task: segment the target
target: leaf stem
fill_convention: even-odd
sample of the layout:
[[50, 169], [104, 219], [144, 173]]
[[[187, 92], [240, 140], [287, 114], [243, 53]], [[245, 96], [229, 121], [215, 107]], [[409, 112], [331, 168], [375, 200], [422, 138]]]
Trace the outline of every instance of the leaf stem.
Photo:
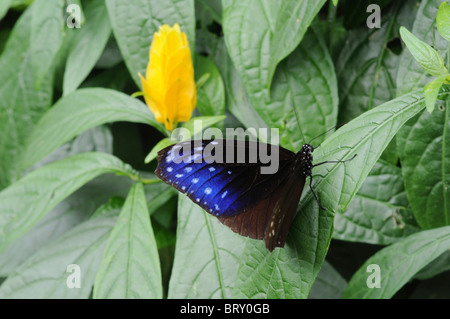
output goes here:
[[162, 182], [163, 181], [157, 178], [153, 178], [149, 179], [143, 178], [138, 174], [131, 174], [127, 176], [132, 180], [136, 182], [139, 182], [145, 185], [152, 184], [154, 184]]

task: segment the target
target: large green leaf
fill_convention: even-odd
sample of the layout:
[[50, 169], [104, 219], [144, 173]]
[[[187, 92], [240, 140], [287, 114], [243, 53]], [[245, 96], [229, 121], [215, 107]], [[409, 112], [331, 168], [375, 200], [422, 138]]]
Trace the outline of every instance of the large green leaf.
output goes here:
[[[119, 209], [116, 205], [103, 207], [96, 217], [82, 223], [55, 240], [43, 247], [16, 269], [0, 287], [0, 298], [28, 298], [32, 299], [55, 298], [82, 298], [87, 299], [91, 293], [93, 282], [100, 263], [107, 240], [117, 218]], [[79, 270], [80, 288], [69, 287], [68, 283], [72, 282], [70, 276], [77, 275], [68, 265], [77, 265]]]
[[64, 97], [55, 104], [50, 111], [48, 111], [36, 125], [28, 142], [22, 158], [21, 168], [24, 169], [30, 166], [48, 154], [59, 146], [68, 141], [87, 129], [106, 123], [117, 121], [126, 121], [150, 124], [158, 128], [162, 128], [156, 121], [146, 105], [140, 101], [122, 93], [113, 90], [97, 88], [88, 88], [78, 90]]
[[345, 211], [339, 212], [335, 215], [333, 238], [344, 240], [384, 245], [395, 242], [419, 230], [416, 224], [405, 193], [401, 171], [401, 169], [386, 162], [380, 160], [374, 167]]
[[448, 71], [444, 65], [444, 61], [441, 55], [433, 48], [428, 44], [420, 40], [413, 34], [405, 28], [401, 26], [400, 30], [400, 34], [402, 39], [418, 64], [428, 73], [435, 77], [439, 77], [448, 75]]
[[16, 23], [9, 37], [5, 48], [0, 58], [0, 96], [0, 125], [2, 132], [0, 139], [0, 189], [6, 187], [11, 181], [15, 180], [18, 174], [17, 166], [19, 157], [26, 139], [36, 122], [51, 104], [52, 94], [52, 74], [50, 73], [41, 84], [39, 90], [35, 90], [35, 82], [37, 78], [33, 75], [32, 66], [32, 52], [30, 48], [31, 26], [32, 9], [31, 7], [24, 12]]
[[[325, 139], [326, 135], [318, 136], [337, 125], [338, 100], [337, 83], [334, 67], [325, 44], [322, 40], [321, 35], [313, 29], [306, 33], [300, 45], [284, 60], [278, 66], [273, 79], [270, 102], [259, 101], [259, 103], [254, 104], [255, 108], [270, 128], [280, 128], [281, 145], [293, 151], [299, 151], [302, 145], [317, 137], [314, 141], [314, 145], [318, 145]], [[294, 107], [299, 117], [298, 121], [294, 111]]]
[[[217, 66], [222, 76], [224, 83], [227, 109], [247, 128], [251, 127], [256, 128], [265, 128], [267, 125], [250, 102], [237, 72], [226, 49], [224, 38], [215, 41], [216, 45], [209, 52]], [[207, 38], [208, 43], [213, 42], [214, 35], [203, 33]]]
[[35, 80], [35, 86], [39, 88], [43, 79], [47, 76], [54, 62], [56, 56], [63, 42], [63, 35], [64, 21], [63, 17], [64, 11], [63, 6], [65, 2], [58, 0], [35, 0], [31, 7], [32, 12], [31, 25], [30, 48], [32, 52], [31, 61], [31, 67]]
[[439, 34], [443, 37], [448, 41], [450, 41], [450, 6], [446, 3], [448, 2], [442, 2], [440, 6], [439, 7], [436, 18], [436, 23]]
[[149, 216], [144, 194], [144, 189], [141, 183], [137, 183], [131, 188], [121, 212], [112, 231], [106, 247], [100, 268], [96, 277], [93, 294], [94, 298], [162, 298], [162, 292], [161, 273], [157, 248]]
[[[390, 298], [414, 276], [418, 271], [441, 255], [450, 248], [450, 226], [420, 232], [412, 235], [397, 243], [385, 248], [378, 252], [366, 261], [354, 275], [351, 279], [344, 293], [344, 298], [371, 298], [375, 299], [384, 298]], [[375, 265], [379, 266], [380, 274], [380, 288], [369, 288], [367, 284], [368, 278], [371, 273], [367, 270], [369, 265]]]
[[[300, 124], [303, 134], [308, 141], [336, 125], [338, 99], [336, 78], [334, 68], [326, 47], [320, 38], [320, 34], [312, 31], [307, 33], [299, 47], [283, 61], [279, 65], [274, 76], [271, 91], [271, 101], [259, 100], [253, 104], [249, 101], [238, 76], [227, 54], [223, 49], [223, 42], [219, 41], [216, 46], [211, 52], [222, 74], [226, 88], [228, 109], [247, 127], [261, 128], [268, 127], [280, 129], [281, 141], [282, 145], [292, 150], [298, 150], [304, 142], [294, 111], [294, 107], [299, 115]], [[322, 137], [314, 142], [318, 144], [326, 137]]]
[[[61, 202], [47, 215], [34, 226], [27, 234], [10, 244], [6, 250], [0, 256], [0, 276], [5, 276], [15, 269], [22, 262], [47, 243], [60, 236], [68, 230], [89, 217], [97, 207], [107, 201], [111, 196], [121, 194], [125, 195], [131, 185], [129, 178], [112, 176], [111, 174], [100, 177], [89, 183]], [[112, 136], [110, 131], [105, 127], [100, 126], [80, 134], [77, 138], [70, 142], [63, 145], [29, 169], [34, 170], [47, 164], [64, 158], [68, 156], [84, 152], [90, 152], [94, 151], [112, 153]], [[119, 192], [122, 188], [127, 188], [124, 194]]]
[[346, 122], [367, 111], [395, 97], [395, 78], [400, 56], [391, 51], [388, 44], [398, 36], [398, 26], [406, 23], [404, 15], [412, 12], [416, 5], [416, 1], [404, 1], [393, 6], [388, 15], [383, 15], [381, 28], [369, 28], [365, 25], [350, 32], [340, 53], [336, 66], [336, 71], [338, 76], [340, 105], [340, 112], [339, 117], [341, 122]]
[[334, 133], [321, 144], [320, 148], [315, 151], [315, 162], [321, 162], [325, 160], [347, 160], [358, 154], [350, 163], [331, 165], [321, 165], [313, 170], [313, 186], [320, 202], [327, 210], [320, 210], [311, 192], [307, 188], [300, 204], [297, 215], [292, 225], [285, 249], [276, 249], [271, 255], [266, 251], [262, 242], [252, 241], [244, 253], [235, 289], [237, 297], [267, 297], [306, 298], [313, 282], [319, 271], [328, 249], [333, 230], [334, 211], [345, 210], [387, 145], [404, 123], [424, 108], [423, 96], [418, 92], [405, 95], [364, 113]]
[[8, 11], [10, 6], [12, 2], [12, 0], [5, 0], [0, 3], [0, 21]]
[[[444, 1], [442, 0], [436, 1], [422, 1], [416, 15], [411, 32], [419, 39], [431, 45], [438, 50], [447, 50], [447, 41], [438, 35], [434, 36], [436, 29], [436, 17], [439, 5]], [[400, 60], [396, 79], [397, 89], [397, 95], [401, 95], [423, 86], [432, 79], [420, 66], [413, 57], [409, 50], [403, 50]]]
[[[313, 187], [326, 211], [320, 211], [312, 193], [306, 189], [290, 231], [285, 248], [281, 249], [277, 248], [271, 253], [267, 251], [263, 241], [253, 240], [236, 235], [205, 212], [194, 206], [184, 195], [179, 207], [179, 221], [177, 235], [177, 246], [173, 276], [171, 282], [172, 296], [180, 298], [189, 296], [206, 297], [229, 297], [230, 283], [235, 282], [232, 292], [232, 297], [243, 298], [306, 298], [321, 267], [328, 249], [333, 229], [334, 211], [345, 209], [364, 181], [386, 146], [404, 123], [424, 108], [424, 99], [419, 91], [393, 100], [363, 114], [334, 133], [322, 143], [320, 148], [315, 151], [316, 163], [326, 160], [347, 160], [358, 154], [352, 161], [345, 164], [322, 165], [314, 169]], [[236, 278], [236, 263], [227, 264], [232, 258], [221, 257], [226, 252], [240, 262]], [[440, 97], [450, 94], [450, 92], [443, 92]], [[206, 278], [214, 278], [214, 283], [209, 279], [206, 283]], [[185, 269], [196, 270], [190, 272]]]
[[88, 183], [60, 203], [30, 229], [27, 233], [11, 243], [7, 248], [0, 256], [0, 276], [7, 276], [13, 272], [29, 257], [53, 241], [57, 241], [59, 237], [65, 234], [79, 224], [87, 220], [95, 211], [99, 206], [107, 202], [110, 197], [116, 196], [120, 196], [124, 198], [131, 185], [132, 181], [128, 178], [116, 176], [112, 174], [109, 174], [99, 177]]
[[111, 155], [103, 153], [83, 153], [66, 158], [43, 167], [32, 172], [7, 188], [0, 192], [0, 253], [4, 250], [10, 242], [22, 235], [57, 205], [61, 201], [90, 180], [102, 174], [109, 173], [114, 173], [136, 178], [136, 172], [128, 165]]
[[406, 192], [417, 222], [424, 229], [450, 225], [450, 105], [448, 101], [443, 107], [436, 110], [431, 114], [425, 112], [408, 122], [398, 134], [398, 143], [401, 147], [400, 157], [402, 165], [402, 171]]
[[347, 285], [346, 281], [333, 267], [329, 262], [325, 261], [312, 287], [308, 298], [313, 299], [340, 299]]
[[255, 101], [265, 100], [269, 98], [270, 85], [278, 63], [294, 50], [302, 39], [307, 29], [325, 1], [287, 0], [280, 3], [269, 0], [259, 1], [222, 1], [223, 13], [223, 29], [228, 50], [242, 80], [251, 101], [256, 105]]
[[177, 237], [174, 263], [168, 293], [168, 298], [231, 298], [237, 270], [242, 250], [246, 240], [219, 223], [217, 219], [204, 211], [184, 195], [179, 195]]
[[186, 33], [191, 46], [191, 51], [194, 52], [195, 36], [195, 13], [193, 0], [171, 0], [167, 1], [149, 0], [139, 0], [130, 2], [126, 0], [106, 0], [111, 25], [122, 54], [131, 75], [138, 87], [141, 86], [138, 73], [144, 74], [148, 63], [150, 46], [154, 33], [157, 32], [160, 25], [165, 24], [173, 25], [178, 22], [182, 31]]
[[86, 23], [76, 33], [73, 40], [74, 45], [71, 49], [68, 55], [64, 74], [63, 93], [65, 95], [75, 90], [87, 76], [92, 69], [102, 53], [111, 34], [111, 30], [108, 15], [104, 1], [92, 1], [87, 3], [84, 9]]
[[223, 115], [225, 112], [225, 88], [219, 71], [213, 62], [209, 59], [198, 54], [195, 58], [195, 76], [197, 81], [202, 75], [209, 74], [207, 81], [197, 90], [197, 107], [203, 116]]

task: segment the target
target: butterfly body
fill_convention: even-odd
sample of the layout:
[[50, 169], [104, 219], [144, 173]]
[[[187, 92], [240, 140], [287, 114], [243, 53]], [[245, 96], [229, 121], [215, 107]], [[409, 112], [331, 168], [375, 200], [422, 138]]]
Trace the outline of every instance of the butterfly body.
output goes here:
[[[223, 140], [196, 140], [172, 145], [158, 152], [158, 166], [155, 172], [160, 179], [185, 194], [195, 203], [201, 207], [207, 212], [215, 216], [223, 223], [239, 234], [256, 239], [264, 239], [267, 249], [272, 252], [275, 247], [284, 247], [290, 226], [295, 216], [296, 211], [307, 177], [311, 176], [313, 147], [306, 143], [298, 153], [294, 153], [281, 147], [258, 142]], [[270, 150], [266, 153], [278, 160], [278, 169], [271, 174], [263, 174], [263, 168], [269, 165], [259, 158], [251, 157], [262, 150]], [[245, 160], [238, 161], [240, 151], [245, 154]], [[222, 147], [223, 152], [219, 154], [215, 149]], [[208, 148], [213, 151], [207, 152]]]

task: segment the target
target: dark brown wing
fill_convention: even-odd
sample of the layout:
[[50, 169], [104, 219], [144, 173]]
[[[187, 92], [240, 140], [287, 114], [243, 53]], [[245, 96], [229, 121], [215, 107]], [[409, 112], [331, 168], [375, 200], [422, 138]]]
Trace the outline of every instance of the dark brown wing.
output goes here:
[[256, 239], [264, 239], [267, 249], [272, 252], [275, 247], [284, 247], [290, 226], [295, 216], [297, 207], [305, 184], [306, 177], [299, 173], [299, 169], [297, 169], [283, 179], [273, 191], [265, 198], [249, 209], [237, 215], [229, 217], [221, 216], [218, 217], [221, 222], [229, 227], [234, 231], [244, 236]]

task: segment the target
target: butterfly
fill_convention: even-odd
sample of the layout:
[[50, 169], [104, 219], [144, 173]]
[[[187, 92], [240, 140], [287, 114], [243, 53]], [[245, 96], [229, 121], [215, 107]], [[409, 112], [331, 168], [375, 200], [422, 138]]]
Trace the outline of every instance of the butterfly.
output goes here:
[[[169, 146], [159, 151], [157, 157], [158, 165], [155, 172], [160, 179], [185, 194], [196, 204], [203, 208], [207, 212], [217, 217], [219, 221], [241, 235], [256, 239], [264, 239], [266, 248], [271, 252], [277, 247], [284, 247], [289, 229], [294, 218], [301, 195], [308, 177], [310, 177], [309, 185], [317, 202], [321, 206], [316, 195], [311, 186], [312, 178], [312, 168], [325, 163], [336, 163], [345, 161], [328, 161], [313, 165], [313, 155], [314, 147], [306, 143], [297, 154], [281, 147], [261, 142], [228, 140], [223, 140], [192, 140]], [[278, 160], [278, 168], [273, 174], [264, 174], [263, 169], [268, 165], [259, 158], [251, 157], [255, 154], [263, 154], [261, 150]]]

